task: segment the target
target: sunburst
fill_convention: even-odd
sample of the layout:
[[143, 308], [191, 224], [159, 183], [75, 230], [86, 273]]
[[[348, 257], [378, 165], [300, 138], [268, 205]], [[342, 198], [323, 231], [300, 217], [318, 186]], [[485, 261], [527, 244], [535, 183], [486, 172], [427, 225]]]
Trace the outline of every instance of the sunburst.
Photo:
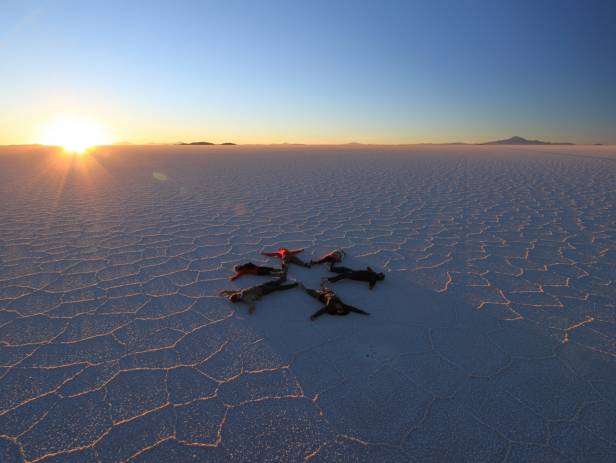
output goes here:
[[106, 129], [101, 125], [89, 119], [83, 117], [71, 115], [61, 115], [56, 117], [42, 129], [41, 142], [46, 145], [59, 146], [69, 153], [83, 154], [95, 146], [101, 145], [110, 144], [112, 140], [110, 135]]

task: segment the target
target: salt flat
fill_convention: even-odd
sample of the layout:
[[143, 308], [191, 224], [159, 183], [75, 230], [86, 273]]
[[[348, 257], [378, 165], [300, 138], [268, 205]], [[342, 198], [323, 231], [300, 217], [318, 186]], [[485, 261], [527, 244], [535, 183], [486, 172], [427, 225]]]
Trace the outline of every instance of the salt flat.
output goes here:
[[[614, 147], [473, 147], [469, 146], [361, 147], [108, 147], [93, 155], [73, 158], [43, 147], [0, 148], [0, 461], [358, 461], [475, 462], [562, 461], [607, 462], [616, 460], [616, 155]], [[233, 264], [245, 262], [275, 263], [259, 255], [280, 245], [305, 248], [305, 260], [342, 246], [352, 267], [372, 266], [386, 272], [386, 279], [370, 291], [365, 283], [345, 281], [331, 285], [345, 301], [371, 312], [371, 316], [308, 318], [320, 305], [298, 289], [274, 294], [261, 299], [254, 314], [217, 296], [218, 291], [262, 282], [257, 276], [228, 281]], [[315, 288], [327, 269], [291, 268], [290, 277]]]

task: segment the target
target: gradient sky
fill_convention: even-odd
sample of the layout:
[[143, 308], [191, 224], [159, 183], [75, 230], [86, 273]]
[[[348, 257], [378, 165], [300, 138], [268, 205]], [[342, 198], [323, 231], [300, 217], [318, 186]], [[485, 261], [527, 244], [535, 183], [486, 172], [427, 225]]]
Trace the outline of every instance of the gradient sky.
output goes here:
[[61, 1], [0, 0], [0, 144], [36, 142], [40, 127], [58, 112], [80, 114], [105, 124], [117, 139], [139, 143], [205, 140], [216, 142], [261, 143], [297, 142], [312, 143], [392, 143], [482, 141], [515, 135], [558, 141], [616, 143], [616, 3], [612, 0], [465, 0], [293, 1], [252, 0], [190, 1]]

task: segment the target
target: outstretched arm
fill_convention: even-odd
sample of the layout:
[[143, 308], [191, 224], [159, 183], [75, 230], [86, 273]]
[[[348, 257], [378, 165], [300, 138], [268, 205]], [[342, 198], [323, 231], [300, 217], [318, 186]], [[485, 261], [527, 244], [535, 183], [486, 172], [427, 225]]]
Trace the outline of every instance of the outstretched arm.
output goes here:
[[290, 255], [294, 255], [300, 253], [304, 251], [304, 248], [297, 248], [299, 249], [289, 250], [288, 253]]
[[261, 255], [268, 256], [268, 257], [272, 257], [279, 256], [278, 252], [271, 252], [267, 253], [265, 252], [261, 252]]
[[376, 279], [373, 279], [369, 281], [369, 288], [371, 291], [374, 287], [376, 283]]
[[366, 315], [370, 315], [369, 312], [363, 310], [350, 305], [344, 304], [345, 309], [349, 311], [350, 312], [354, 312], [360, 314]]
[[235, 274], [229, 278], [231, 281], [235, 281], [237, 279], [242, 276], [242, 273], [238, 272], [235, 272]]
[[280, 291], [283, 290], [291, 289], [296, 287], [300, 284], [298, 282], [294, 282], [292, 283], [285, 284], [283, 285], [279, 285], [276, 290]]
[[230, 290], [224, 290], [219, 293], [220, 296], [228, 297], [237, 292], [238, 291]]
[[347, 267], [341, 266], [336, 266], [335, 263], [331, 263], [329, 270], [334, 273], [342, 274], [347, 273], [352, 273], [353, 271], [352, 269]]
[[327, 308], [325, 307], [323, 307], [313, 314], [311, 315], [310, 320], [314, 320], [318, 317], [322, 315], [327, 312]]
[[308, 288], [304, 288], [307, 294], [316, 299], [319, 299], [320, 301], [321, 292], [318, 291], [313, 289]]

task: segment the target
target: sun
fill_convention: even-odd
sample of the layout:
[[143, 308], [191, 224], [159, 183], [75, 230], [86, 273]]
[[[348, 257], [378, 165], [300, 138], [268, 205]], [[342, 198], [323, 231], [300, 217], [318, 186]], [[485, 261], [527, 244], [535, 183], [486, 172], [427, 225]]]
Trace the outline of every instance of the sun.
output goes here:
[[111, 137], [107, 131], [99, 124], [93, 121], [83, 117], [71, 115], [58, 115], [42, 129], [41, 140], [42, 144], [62, 147], [65, 151], [71, 153], [82, 154], [94, 147], [98, 145], [111, 144]]

